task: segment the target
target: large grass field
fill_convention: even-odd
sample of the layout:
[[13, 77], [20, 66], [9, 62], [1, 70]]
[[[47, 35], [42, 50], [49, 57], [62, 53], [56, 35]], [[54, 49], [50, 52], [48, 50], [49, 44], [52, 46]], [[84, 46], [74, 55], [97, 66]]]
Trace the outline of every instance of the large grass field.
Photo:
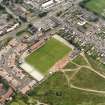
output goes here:
[[87, 0], [84, 4], [85, 7], [91, 11], [98, 14], [99, 15], [104, 16], [105, 18], [105, 0]]
[[73, 77], [72, 84], [75, 84], [73, 85], [78, 86], [84, 88], [93, 89], [94, 90], [105, 91], [105, 79], [93, 72], [89, 69], [87, 68], [81, 68], [80, 70], [74, 78]]
[[86, 61], [82, 55], [77, 56], [75, 59], [74, 58], [72, 62], [76, 63], [78, 65], [88, 65]]
[[98, 60], [94, 60], [90, 55], [89, 57], [86, 53], [86, 56], [93, 69], [94, 69], [104, 75], [105, 75], [105, 64], [103, 64], [99, 61]]
[[[13, 102], [8, 105], [11, 105], [38, 105], [34, 103], [35, 99], [38, 100], [40, 101], [38, 102], [48, 103], [48, 105], [105, 105], [105, 100], [105, 96], [100, 95], [98, 94], [94, 94], [90, 92], [81, 91], [81, 90], [74, 89], [69, 86], [68, 85], [67, 81], [64, 75], [62, 75], [64, 74], [59, 72], [57, 73], [52, 76], [47, 80], [43, 83], [37, 87], [27, 95], [29, 96], [27, 97], [22, 98], [17, 96]], [[67, 76], [71, 76], [73, 74], [69, 72], [69, 75]], [[32, 101], [31, 102], [30, 101], [30, 100], [34, 100]], [[104, 104], [100, 104], [103, 103], [104, 103]], [[31, 103], [29, 104], [29, 102]]]
[[[37, 99], [41, 101], [49, 104], [50, 105], [98, 105], [100, 103], [104, 103], [105, 101], [105, 96], [103, 96], [96, 94], [92, 94], [92, 93], [79, 90], [71, 88], [68, 84], [68, 83], [65, 77], [62, 73], [57, 73], [51, 77], [45, 82], [38, 87], [33, 91], [32, 92], [30, 95], [33, 96], [35, 95]], [[69, 76], [72, 76], [72, 73], [69, 72]], [[87, 103], [88, 104], [83, 104], [83, 103]], [[92, 102], [91, 103], [91, 104], [88, 103]]]
[[[65, 67], [63, 72], [59, 71], [60, 72], [57, 72], [51, 76], [45, 81], [41, 84], [36, 87], [31, 91], [28, 93], [26, 97], [16, 95], [14, 100], [13, 101], [8, 104], [10, 105], [38, 105], [34, 103], [40, 102], [45, 103], [49, 105], [105, 105], [105, 77], [104, 79], [105, 73], [101, 71], [103, 71], [105, 70], [105, 66], [100, 63], [89, 56], [88, 56], [84, 54], [78, 56], [73, 60]], [[82, 89], [86, 89], [95, 90], [93, 92], [88, 90], [82, 90]], [[100, 93], [100, 91], [104, 91], [104, 93]], [[96, 73], [97, 71], [98, 73], [98, 74]], [[100, 72], [101, 74], [101, 75], [99, 74]], [[99, 91], [97, 92], [95, 92], [95, 91]], [[78, 62], [80, 61], [81, 63]], [[83, 62], [84, 60], [84, 64]], [[70, 71], [69, 69], [70, 67]], [[69, 71], [66, 71], [67, 70]]]
[[67, 46], [59, 41], [53, 38], [52, 38], [48, 40], [45, 45], [40, 48], [39, 49], [35, 51], [26, 58], [26, 62], [35, 68], [39, 70], [39, 72], [43, 73], [45, 74], [55, 63], [66, 55], [71, 49]]
[[72, 62], [70, 62], [63, 68], [66, 69], [76, 69], [78, 66]]

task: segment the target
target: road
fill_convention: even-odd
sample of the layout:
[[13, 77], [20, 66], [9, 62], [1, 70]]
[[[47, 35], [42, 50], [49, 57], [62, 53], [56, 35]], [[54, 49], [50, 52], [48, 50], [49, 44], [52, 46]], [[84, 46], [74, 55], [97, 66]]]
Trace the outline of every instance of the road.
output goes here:
[[70, 87], [76, 89], [83, 91], [92, 92], [94, 93], [105, 94], [105, 91], [102, 91], [94, 90], [86, 88], [82, 88], [75, 86], [71, 84]]

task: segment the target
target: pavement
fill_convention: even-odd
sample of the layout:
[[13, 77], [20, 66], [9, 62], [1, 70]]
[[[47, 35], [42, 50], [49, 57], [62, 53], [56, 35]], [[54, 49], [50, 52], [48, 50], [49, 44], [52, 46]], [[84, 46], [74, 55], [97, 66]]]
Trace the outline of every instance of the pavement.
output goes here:
[[23, 63], [19, 66], [32, 76], [35, 80], [40, 81], [44, 78], [44, 75], [37, 71], [40, 71], [36, 69], [27, 63], [25, 62]]
[[63, 43], [71, 49], [71, 47], [73, 51], [74, 47], [73, 45], [72, 45], [64, 39], [58, 35], [54, 35], [53, 37]]

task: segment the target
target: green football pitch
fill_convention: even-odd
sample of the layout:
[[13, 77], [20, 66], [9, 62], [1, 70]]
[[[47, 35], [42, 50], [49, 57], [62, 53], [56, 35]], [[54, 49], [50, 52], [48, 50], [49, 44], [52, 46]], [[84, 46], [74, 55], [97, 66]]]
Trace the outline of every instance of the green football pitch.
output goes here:
[[88, 1], [84, 3], [84, 6], [91, 11], [105, 17], [105, 0], [86, 0]]
[[59, 41], [53, 38], [52, 38], [48, 40], [45, 45], [40, 48], [32, 53], [26, 58], [26, 62], [35, 68], [39, 70], [39, 72], [44, 73], [42, 74], [46, 74], [51, 67], [59, 60], [65, 56], [65, 55], [69, 53], [70, 50], [71, 52], [71, 49], [67, 46]]

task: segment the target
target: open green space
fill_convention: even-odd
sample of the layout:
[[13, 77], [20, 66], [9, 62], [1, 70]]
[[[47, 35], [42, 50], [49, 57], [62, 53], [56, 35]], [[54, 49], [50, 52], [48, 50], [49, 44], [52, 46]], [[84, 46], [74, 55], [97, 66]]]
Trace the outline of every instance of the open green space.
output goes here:
[[79, 87], [84, 88], [86, 88], [100, 91], [105, 91], [105, 79], [94, 72], [87, 68], [83, 68], [85, 67], [81, 68], [80, 70], [75, 76], [72, 81], [72, 84]]
[[82, 4], [83, 3], [82, 5], [85, 5], [83, 6], [94, 13], [99, 14], [97, 15], [104, 16], [105, 18], [105, 0], [83, 0]]
[[11, 103], [11, 105], [28, 105], [26, 104], [22, 101], [17, 100], [19, 101]]
[[[58, 72], [60, 73], [57, 73], [53, 75], [40, 85], [38, 87], [34, 88], [35, 89], [28, 94], [28, 95], [29, 96], [22, 99], [23, 98], [19, 99], [24, 101], [23, 102], [26, 104], [20, 104], [23, 105], [38, 105], [36, 104], [27, 104], [28, 98], [29, 97], [39, 100], [40, 102], [47, 103], [49, 105], [105, 105], [100, 103], [105, 103], [105, 96], [100, 95], [96, 94], [91, 94], [93, 93], [86, 92], [79, 90], [74, 89], [69, 87], [65, 77], [63, 74], [64, 73]], [[8, 105], [20, 105], [18, 101], [15, 101], [19, 104], [13, 104], [13, 102]], [[87, 103], [88, 104], [83, 104], [83, 103]], [[16, 98], [15, 100], [17, 100]]]
[[75, 63], [79, 65], [88, 65], [87, 62], [82, 55], [78, 55], [73, 61]]
[[67, 77], [69, 81], [71, 77], [75, 72], [75, 70], [71, 70], [73, 71], [67, 71], [63, 73], [66, 75], [66, 79]]
[[86, 60], [83, 55], [79, 54], [79, 55], [67, 64], [64, 68], [65, 69], [78, 69], [79, 66], [89, 66], [87, 61]]
[[93, 69], [94, 69], [104, 75], [105, 75], [105, 64], [102, 64], [100, 61], [96, 60], [95, 60], [90, 56], [86, 54], [86, 57], [91, 65]]
[[40, 48], [32, 53], [26, 58], [26, 62], [35, 68], [39, 70], [39, 72], [43, 73], [45, 74], [56, 62], [62, 58], [72, 50], [67, 46], [59, 41], [53, 38], [49, 39], [45, 44], [45, 45]]
[[[92, 58], [93, 57], [84, 54], [84, 56], [79, 55], [78, 57], [73, 60], [75, 60], [75, 64], [74, 65], [74, 61], [72, 61], [67, 65], [70, 65], [66, 67], [68, 67], [68, 71], [58, 72], [47, 78], [47, 80], [43, 82], [32, 90], [24, 97], [25, 96], [18, 97], [20, 96], [16, 95], [14, 100], [8, 104], [11, 105], [20, 105], [20, 100], [21, 101], [23, 102], [21, 105], [38, 105], [35, 103], [40, 102], [45, 103], [49, 105], [105, 105], [105, 95], [100, 93], [88, 91], [82, 90], [76, 88], [91, 89], [95, 91], [105, 91], [105, 78], [102, 76], [101, 76], [94, 71], [97, 71], [99, 74], [100, 72], [103, 76], [102, 72], [99, 71], [103, 70], [104, 72], [105, 68], [102, 63], [100, 63]], [[81, 63], [81, 59], [82, 57], [82, 64], [79, 63], [79, 66], [76, 66], [76, 64], [78, 64], [79, 60]], [[89, 64], [90, 62], [90, 65], [86, 63], [87, 60]], [[84, 60], [86, 60], [84, 64], [83, 62]], [[78, 70], [73, 70], [75, 68]], [[69, 68], [71, 68], [70, 70], [69, 72]], [[99, 70], [96, 70], [97, 68]], [[91, 70], [95, 70], [93, 71]], [[71, 70], [72, 69], [72, 72]]]
[[[90, 92], [86, 92], [74, 89], [69, 87], [67, 82], [63, 74], [61, 73], [57, 73], [51, 77], [46, 81], [34, 90], [31, 95], [34, 95], [35, 94], [37, 99], [38, 99], [43, 102], [48, 103], [51, 105], [83, 105], [80, 103], [86, 103], [91, 102], [92, 104], [93, 105], [98, 105], [96, 104], [105, 102], [105, 96], [98, 95], [89, 93]], [[69, 72], [70, 76], [72, 75]]]
[[63, 68], [66, 69], [76, 69], [78, 66], [72, 62], [70, 62]]

